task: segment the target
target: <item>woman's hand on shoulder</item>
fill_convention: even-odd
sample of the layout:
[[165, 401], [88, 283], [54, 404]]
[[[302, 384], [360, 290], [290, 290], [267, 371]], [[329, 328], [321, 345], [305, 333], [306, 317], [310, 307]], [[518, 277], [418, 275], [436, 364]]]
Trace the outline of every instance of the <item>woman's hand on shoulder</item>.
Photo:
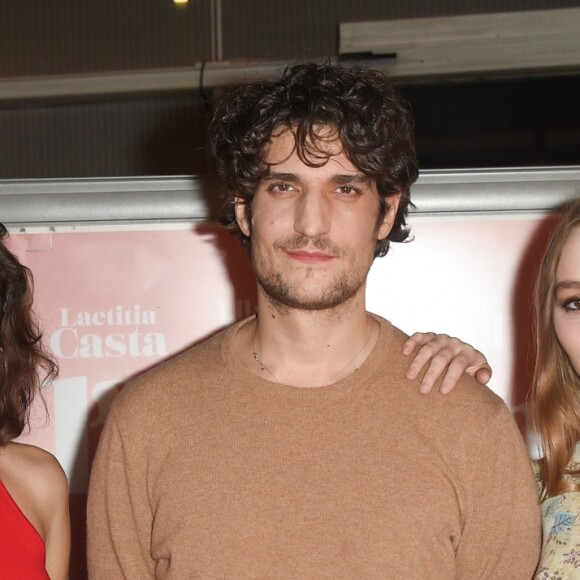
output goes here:
[[491, 378], [492, 370], [483, 354], [470, 345], [456, 338], [444, 334], [426, 333], [416, 332], [403, 345], [403, 355], [408, 356], [414, 354], [405, 377], [411, 380], [415, 379], [424, 368], [428, 365], [420, 385], [420, 393], [429, 393], [438, 379], [443, 377], [440, 388], [441, 393], [446, 394], [452, 391], [464, 373], [473, 377], [482, 385], [486, 384]]

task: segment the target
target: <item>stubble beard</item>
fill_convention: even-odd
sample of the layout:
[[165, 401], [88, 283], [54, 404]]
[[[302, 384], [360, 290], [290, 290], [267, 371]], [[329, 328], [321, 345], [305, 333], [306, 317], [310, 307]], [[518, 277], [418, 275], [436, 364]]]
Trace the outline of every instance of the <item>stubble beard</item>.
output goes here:
[[[296, 310], [309, 311], [317, 311], [332, 310], [342, 305], [354, 297], [364, 284], [368, 270], [364, 274], [358, 271], [344, 272], [328, 283], [327, 287], [311, 293], [301, 292], [301, 288], [296, 284], [290, 284], [281, 271], [269, 271], [265, 268], [261, 268], [256, 259], [256, 248], [252, 248], [252, 260], [258, 283], [265, 295], [273, 306], [282, 311]], [[309, 239], [299, 235], [283, 242], [275, 243], [274, 248], [278, 251], [282, 251], [302, 248], [309, 243]], [[312, 241], [313, 245], [319, 250], [327, 252], [336, 257], [342, 257], [346, 252], [323, 237]], [[317, 268], [313, 266], [304, 266], [304, 276], [311, 279], [315, 276]]]

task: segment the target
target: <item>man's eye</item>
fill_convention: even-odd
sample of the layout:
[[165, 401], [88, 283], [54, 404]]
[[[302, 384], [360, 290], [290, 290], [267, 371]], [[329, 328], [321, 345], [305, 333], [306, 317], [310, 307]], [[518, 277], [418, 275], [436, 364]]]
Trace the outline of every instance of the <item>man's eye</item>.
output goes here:
[[277, 192], [287, 192], [292, 190], [292, 188], [291, 184], [287, 183], [273, 183], [268, 187], [268, 191]]
[[356, 188], [350, 185], [341, 185], [343, 186], [339, 186], [337, 190], [339, 194], [346, 195], [355, 195], [360, 193], [360, 191]]

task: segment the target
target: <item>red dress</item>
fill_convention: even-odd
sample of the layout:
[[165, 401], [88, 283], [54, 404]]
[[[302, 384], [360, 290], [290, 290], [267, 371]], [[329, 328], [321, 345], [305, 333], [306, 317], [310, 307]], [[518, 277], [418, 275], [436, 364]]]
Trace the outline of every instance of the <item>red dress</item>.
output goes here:
[[45, 568], [45, 543], [38, 532], [17, 505], [0, 479], [0, 580], [50, 580]]

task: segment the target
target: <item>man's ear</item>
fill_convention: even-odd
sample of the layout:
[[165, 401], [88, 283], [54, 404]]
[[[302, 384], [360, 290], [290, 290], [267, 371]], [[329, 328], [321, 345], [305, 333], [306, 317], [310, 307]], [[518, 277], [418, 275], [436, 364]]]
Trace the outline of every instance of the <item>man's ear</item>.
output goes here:
[[249, 218], [249, 214], [246, 200], [240, 197], [236, 196], [234, 199], [234, 205], [235, 215], [236, 221], [239, 227], [242, 232], [246, 237], [250, 237], [251, 230], [251, 226]]
[[398, 192], [384, 199], [387, 207], [382, 221], [379, 225], [377, 233], [377, 240], [383, 240], [388, 236], [393, 226], [394, 221], [397, 214], [398, 207], [401, 199], [401, 192]]

